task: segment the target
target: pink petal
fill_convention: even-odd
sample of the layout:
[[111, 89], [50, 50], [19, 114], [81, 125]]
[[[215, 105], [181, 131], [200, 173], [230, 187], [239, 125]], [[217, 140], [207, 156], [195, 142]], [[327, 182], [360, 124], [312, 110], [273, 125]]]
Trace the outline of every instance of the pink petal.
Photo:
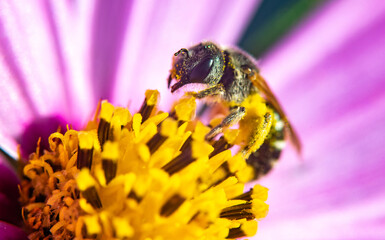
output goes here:
[[1, 239], [8, 240], [21, 240], [25, 239], [28, 240], [26, 233], [20, 228], [8, 223], [0, 221], [0, 233]]
[[[0, 76], [2, 80], [0, 84], [0, 133], [4, 136], [16, 137], [20, 135], [26, 126], [36, 118], [44, 118], [59, 114], [73, 125], [84, 124], [92, 114], [96, 102], [102, 97], [112, 98], [122, 105], [126, 105], [130, 99], [134, 99], [136, 105], [141, 103], [146, 88], [159, 88], [163, 91], [168, 91], [165, 84], [172, 54], [177, 49], [203, 39], [213, 39], [225, 43], [234, 43], [240, 33], [258, 4], [259, 0], [243, 0], [237, 4], [222, 1], [185, 3], [171, 2], [168, 6], [163, 3], [119, 2], [115, 4], [90, 1], [71, 2], [59, 1], [39, 1], [26, 4], [19, 1], [1, 1], [0, 7]], [[150, 73], [146, 68], [153, 69]]]
[[213, 40], [223, 44], [234, 44], [245, 25], [258, 5], [259, 0], [243, 0], [238, 2], [218, 1], [205, 1], [183, 2], [174, 1], [167, 4], [158, 1], [136, 2], [132, 5], [131, 15], [128, 21], [124, 44], [122, 47], [121, 60], [118, 66], [113, 98], [114, 102], [125, 105], [130, 101], [132, 105], [136, 106], [141, 104], [146, 89], [158, 89], [163, 93], [161, 103], [163, 107], [168, 105], [172, 96], [167, 88], [167, 79], [171, 65], [172, 54], [183, 47], [187, 47], [203, 40]]
[[19, 196], [19, 192], [18, 188], [19, 180], [16, 175], [3, 157], [0, 157], [0, 221], [5, 221], [9, 223], [16, 224], [21, 224], [21, 211], [20, 206], [18, 200]]
[[264, 239], [381, 239], [385, 237], [385, 230], [382, 226], [385, 222], [385, 211], [383, 204], [385, 199], [384, 150], [385, 134], [385, 112], [381, 110], [385, 104], [385, 93], [383, 60], [385, 56], [385, 32], [380, 30], [385, 23], [385, 5], [381, 0], [375, 4], [364, 2], [339, 1], [329, 3], [320, 9], [288, 37], [271, 53], [262, 62], [262, 71], [280, 98], [304, 143], [304, 162], [298, 161], [292, 151], [287, 152], [272, 174], [261, 182], [270, 189], [269, 196], [270, 212], [266, 220], [261, 221], [257, 238]]
[[[0, 108], [0, 117], [20, 121], [7, 125], [1, 129], [7, 134], [13, 135], [20, 132], [23, 125], [22, 120], [27, 120], [35, 115], [46, 115], [57, 111], [60, 105], [60, 111], [66, 113], [66, 95], [64, 84], [61, 77], [61, 73], [57, 70], [56, 57], [50, 33], [47, 29], [48, 25], [40, 3], [28, 4], [18, 1], [2, 1], [0, 4], [0, 40], [1, 70], [3, 77], [1, 81], [15, 87], [13, 91], [5, 92], [11, 88], [2, 88], [2, 94], [7, 96], [2, 102], [2, 106], [16, 106], [16, 110], [20, 109], [20, 112], [10, 111], [6, 108]], [[26, 114], [25, 118], [14, 116], [15, 114], [20, 115]]]
[[92, 85], [87, 73], [88, 67], [85, 63], [89, 62], [88, 53], [90, 25], [87, 21], [91, 18], [93, 2], [85, 2], [73, 4], [69, 4], [62, 1], [37, 1], [26, 4], [19, 1], [1, 1], [0, 6], [0, 75], [2, 79], [0, 89], [2, 97], [0, 101], [0, 121], [1, 125], [0, 130], [4, 135], [17, 136], [22, 132], [25, 125], [37, 116], [61, 115], [67, 119], [73, 124], [83, 123], [91, 115], [97, 100], [94, 99], [90, 86]]

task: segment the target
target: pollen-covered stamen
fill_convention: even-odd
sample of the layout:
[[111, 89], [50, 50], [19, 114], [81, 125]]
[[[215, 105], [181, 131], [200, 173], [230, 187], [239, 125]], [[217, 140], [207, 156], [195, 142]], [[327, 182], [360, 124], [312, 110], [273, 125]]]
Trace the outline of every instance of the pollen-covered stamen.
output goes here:
[[101, 202], [98, 194], [96, 188], [97, 183], [90, 173], [88, 169], [84, 168], [83, 168], [78, 175], [76, 179], [76, 181], [80, 191], [82, 192], [82, 196], [87, 200], [87, 202], [91, 204], [94, 208], [98, 209], [102, 207], [102, 203]]
[[216, 181], [212, 183], [212, 186], [215, 186], [221, 183], [228, 178], [234, 175], [231, 171], [230, 172], [229, 166], [227, 162], [224, 162], [217, 170], [217, 171], [221, 171], [221, 177], [217, 179], [216, 180]]
[[179, 121], [182, 121], [182, 123], [188, 121], [189, 121], [194, 118], [195, 114], [196, 104], [194, 96], [189, 98], [187, 98], [181, 99], [175, 107], [173, 113], [170, 115], [176, 115], [176, 119]]
[[167, 217], [169, 216], [177, 210], [183, 203], [186, 199], [178, 194], [175, 194], [164, 204], [160, 211], [160, 215]]
[[112, 140], [112, 135], [110, 130], [111, 128], [111, 121], [112, 115], [114, 111], [114, 106], [106, 101], [102, 101], [101, 107], [100, 118], [100, 119], [97, 132], [98, 134], [98, 138], [100, 145], [103, 150], [104, 143], [108, 140]]
[[213, 145], [214, 149], [214, 151], [210, 154], [210, 158], [216, 155], [221, 152], [231, 148], [233, 145], [227, 142], [223, 135], [219, 140], [215, 141]]
[[128, 194], [127, 198], [130, 198], [135, 200], [139, 203], [140, 203], [142, 199], [143, 198], [139, 196], [133, 191], [132, 191]]
[[239, 227], [237, 228], [233, 228], [229, 230], [229, 235], [228, 233], [227, 239], [231, 239], [243, 237], [253, 236], [255, 235], [257, 231], [258, 225], [257, 221], [255, 221], [251, 220], [244, 223]]
[[259, 199], [263, 201], [267, 201], [268, 189], [258, 184], [256, 185], [248, 191], [244, 193], [233, 198], [231, 199], [235, 200], [236, 199], [241, 200], [250, 201], [254, 199]]
[[117, 161], [119, 157], [119, 154], [118, 143], [114, 142], [109, 142], [109, 141], [104, 144], [104, 149], [102, 153], [102, 167], [104, 171], [106, 181], [107, 185], [116, 175], [117, 169]]
[[146, 96], [144, 101], [139, 112], [142, 116], [142, 120], [143, 122], [147, 120], [149, 118], [156, 108], [159, 98], [159, 92], [155, 90], [147, 90], [145, 94], [145, 96]]
[[186, 167], [190, 164], [196, 160], [192, 155], [191, 140], [191, 138], [187, 139], [191, 141], [186, 141], [184, 145], [182, 146], [181, 150], [181, 154], [179, 155], [164, 166], [161, 168], [165, 171], [171, 175], [172, 175]]
[[151, 154], [153, 154], [167, 139], [167, 137], [162, 136], [159, 132], [153, 136], [147, 143], [147, 145], [149, 149]]
[[262, 201], [258, 199], [245, 203], [236, 205], [223, 209], [220, 215], [221, 218], [226, 218], [232, 220], [236, 220], [243, 219], [250, 220], [255, 219], [262, 218], [266, 216], [268, 211], [268, 205]]
[[233, 206], [223, 209], [220, 215], [220, 217], [229, 219], [234, 220], [242, 219], [244, 218], [248, 220], [250, 220], [254, 218], [252, 212], [250, 211], [252, 207], [252, 203], [250, 202], [248, 202], [246, 203]]
[[[94, 121], [90, 122], [85, 130], [79, 132], [68, 128], [65, 134], [53, 133], [50, 138], [51, 151], [46, 151], [44, 155], [32, 154], [28, 165], [23, 170], [34, 193], [30, 196], [28, 186], [21, 185], [24, 205], [24, 221], [32, 232], [29, 237], [33, 239], [52, 237], [56, 239], [91, 238], [109, 239], [113, 238], [126, 239], [144, 239], [151, 238], [174, 239], [184, 238], [195, 239], [222, 239], [254, 235], [257, 226], [247, 219], [264, 217], [268, 209], [264, 204], [267, 189], [254, 187], [248, 194], [242, 194], [245, 180], [249, 178], [249, 168], [240, 152], [233, 157], [230, 150], [222, 151], [239, 142], [231, 141], [239, 134], [233, 129], [224, 130], [224, 138], [212, 147], [204, 138], [211, 129], [198, 120], [194, 120], [195, 100], [187, 97], [178, 101], [173, 109], [175, 118], [171, 117], [166, 112], [151, 113], [147, 120], [143, 121], [140, 113], [131, 114], [128, 109], [112, 106], [105, 102]], [[100, 136], [96, 135], [99, 127]]]
[[183, 169], [193, 162], [202, 157], [208, 157], [211, 152], [213, 151], [213, 147], [211, 145], [204, 141], [205, 134], [209, 131], [208, 127], [204, 126], [202, 123], [198, 123], [195, 127], [195, 131], [191, 136], [190, 135], [179, 150], [182, 153], [161, 168], [171, 175]]
[[98, 195], [95, 187], [90, 187], [82, 192], [83, 197], [95, 208], [97, 209], [102, 207], [101, 201], [100, 200], [99, 195]]
[[147, 143], [147, 147], [148, 145], [151, 154], [152, 154], [157, 151], [160, 146], [171, 136], [177, 133], [178, 123], [171, 118], [167, 118], [162, 122], [160, 126], [158, 126], [158, 131]]
[[241, 200], [250, 201], [252, 200], [252, 196], [253, 190], [252, 187], [250, 190], [240, 195], [237, 195], [239, 196], [233, 198], [233, 200], [237, 199]]
[[93, 138], [90, 134], [83, 132], [85, 133], [79, 133], [78, 137], [79, 141], [78, 151], [77, 160], [77, 169], [81, 169], [85, 167], [89, 169], [91, 168], [93, 156]]

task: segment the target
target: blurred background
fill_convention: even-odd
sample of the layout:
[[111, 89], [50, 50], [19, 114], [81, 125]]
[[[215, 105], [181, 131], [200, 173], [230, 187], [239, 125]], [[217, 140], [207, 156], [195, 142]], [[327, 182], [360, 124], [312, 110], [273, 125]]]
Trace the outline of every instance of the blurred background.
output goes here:
[[[260, 221], [256, 239], [385, 239], [385, 31], [385, 1], [381, 0], [261, 0], [163, 1], [78, 1], [35, 1], [27, 3], [20, 1], [0, 1], [0, 145], [4, 152], [16, 154], [17, 146], [24, 138], [33, 150], [41, 130], [56, 131], [58, 124], [70, 124], [79, 129], [91, 116], [99, 99], [107, 99], [117, 105], [128, 106], [134, 111], [141, 105], [145, 89], [158, 89], [162, 94], [161, 109], [167, 109], [177, 94], [171, 95], [166, 84], [173, 53], [180, 49], [204, 40], [210, 40], [229, 45], [238, 45], [257, 58], [262, 74], [280, 101], [302, 140], [303, 150], [300, 157], [289, 147], [283, 153], [282, 158], [271, 173], [258, 182], [269, 188], [269, 200], [270, 210], [267, 218]], [[30, 126], [39, 132], [27, 132]]]
[[238, 42], [238, 45], [254, 56], [259, 59], [281, 39], [293, 29], [299, 23], [308, 16], [318, 7], [327, 2], [327, 0], [272, 0], [270, 1], [262, 1], [259, 6], [243, 34]]
[[238, 44], [259, 59], [261, 72], [275, 92], [301, 136], [303, 144], [302, 161], [292, 150], [287, 149], [274, 171], [259, 182], [269, 188], [270, 211], [268, 217], [260, 222], [260, 229], [255, 239], [385, 239], [385, 175], [385, 152], [383, 144], [385, 140], [385, 29], [385, 3], [381, 1], [276, 1], [262, 1], [251, 21], [238, 42]]

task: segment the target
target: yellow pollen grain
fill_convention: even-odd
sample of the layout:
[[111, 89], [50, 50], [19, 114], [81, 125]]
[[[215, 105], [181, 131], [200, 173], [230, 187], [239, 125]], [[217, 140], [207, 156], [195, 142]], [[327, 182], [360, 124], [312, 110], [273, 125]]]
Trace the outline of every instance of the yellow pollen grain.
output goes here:
[[111, 160], [114, 162], [115, 162], [118, 160], [119, 156], [119, 146], [118, 142], [114, 142], [108, 141], [103, 145], [102, 159], [106, 159]]
[[196, 104], [195, 100], [196, 99], [192, 97], [190, 98], [185, 98], [179, 101], [175, 108], [174, 107], [178, 120], [183, 121], [188, 121], [192, 119], [195, 115]]
[[228, 199], [231, 199], [242, 194], [244, 190], [244, 184], [239, 183], [231, 186], [227, 186], [225, 189], [225, 192]]
[[124, 181], [123, 179], [124, 183], [124, 192], [126, 196], [131, 190], [133, 186], [136, 179], [136, 175], [133, 173], [129, 173], [124, 175], [123, 174]]
[[263, 116], [266, 112], [267, 110], [265, 100], [258, 94], [251, 94], [246, 98], [242, 104], [246, 109], [246, 111], [248, 115], [259, 116]]
[[130, 225], [127, 220], [127, 219], [116, 217], [114, 218], [113, 219], [113, 225], [116, 232], [117, 237], [119, 238], [123, 238], [132, 237], [134, 233], [134, 229]]
[[203, 124], [204, 123], [198, 122], [195, 127], [194, 133], [192, 134], [192, 138], [199, 141], [204, 141], [206, 135], [210, 130], [211, 129]]
[[214, 149], [211, 145], [206, 142], [202, 142], [194, 141], [192, 143], [192, 154], [193, 158], [207, 157]]
[[[141, 130], [137, 136], [137, 137], [135, 140], [136, 143], [141, 143], [146, 142], [152, 138], [157, 132], [157, 127], [155, 124], [151, 123], [150, 123], [141, 129]], [[142, 126], [144, 126], [143, 124]]]
[[148, 145], [142, 144], [138, 144], [137, 149], [138, 154], [143, 161], [148, 162], [150, 158], [151, 155], [148, 147], [146, 146]]
[[120, 119], [120, 122], [122, 126], [125, 126], [128, 122], [132, 120], [132, 116], [129, 110], [125, 108], [119, 107], [117, 107], [114, 112], [114, 117]]
[[237, 129], [227, 129], [226, 131], [225, 129], [224, 136], [225, 140], [230, 144], [234, 144], [239, 134], [239, 130]]
[[99, 164], [94, 167], [94, 171], [93, 174], [94, 176], [98, 181], [101, 186], [106, 187], [107, 183], [106, 182], [105, 173], [104, 169], [103, 169], [101, 164]]
[[114, 106], [110, 103], [105, 100], [103, 102], [102, 100], [101, 107], [100, 118], [101, 118], [107, 121], [108, 122], [112, 121], [111, 120], [112, 115], [114, 111]]
[[166, 137], [170, 136], [175, 135], [178, 127], [178, 125], [176, 121], [170, 118], [166, 118], [162, 123], [161, 128], [161, 135]]
[[228, 161], [229, 167], [231, 172], [235, 172], [240, 170], [247, 166], [244, 160], [244, 159], [240, 153], [239, 153], [235, 155]]
[[245, 234], [245, 235], [249, 237], [254, 236], [257, 232], [258, 226], [258, 222], [254, 220], [250, 220], [252, 221], [248, 221], [242, 224], [241, 229]]
[[223, 120], [223, 117], [217, 117], [219, 118], [215, 118], [209, 121], [211, 122], [209, 124], [212, 126], [216, 126], [220, 124]]
[[266, 201], [268, 197], [268, 188], [264, 187], [259, 184], [256, 184], [253, 188], [252, 198], [254, 199], [258, 199], [264, 201]]
[[137, 113], [135, 114], [134, 114], [133, 118], [133, 122], [132, 127], [134, 131], [135, 135], [135, 136], [139, 136], [142, 120], [142, 118], [141, 114]]
[[252, 213], [256, 219], [260, 219], [266, 217], [269, 209], [269, 205], [264, 202], [263, 201], [258, 199], [254, 199], [252, 202], [251, 214]]
[[166, 112], [161, 112], [157, 114], [158, 115], [153, 116], [148, 119], [143, 123], [142, 128], [144, 128], [149, 124], [153, 124], [157, 125], [166, 119], [170, 115]]
[[226, 161], [232, 157], [231, 154], [231, 150], [227, 150], [222, 152], [221, 152], [217, 154], [211, 158], [208, 164], [210, 165], [209, 170], [210, 168], [210, 173], [212, 173], [216, 170]]
[[160, 93], [156, 90], [148, 90], [145, 92], [146, 100], [147, 105], [152, 106], [156, 105], [158, 101]]
[[253, 180], [254, 172], [254, 168], [249, 165], [245, 165], [244, 168], [240, 169], [236, 174], [236, 175], [239, 180], [240, 181], [246, 183], [244, 182], [248, 182], [252, 180]]
[[106, 239], [113, 239], [113, 230], [112, 225], [110, 221], [110, 217], [108, 213], [109, 212], [104, 211], [99, 214], [99, 215], [101, 222], [104, 234]]
[[79, 173], [76, 178], [76, 182], [79, 188], [79, 190], [84, 191], [91, 187], [92, 187], [96, 186], [96, 182], [95, 180], [90, 173], [89, 169], [85, 168], [83, 168]]
[[101, 228], [100, 223], [99, 225], [99, 220], [98, 216], [94, 215], [89, 215], [91, 216], [84, 216], [84, 222], [87, 227], [87, 233], [90, 235], [96, 234], [100, 233], [102, 229]]
[[79, 147], [82, 149], [92, 149], [92, 148], [94, 144], [94, 139], [92, 135], [87, 132], [79, 132], [78, 136], [79, 140]]
[[79, 205], [82, 210], [86, 213], [91, 214], [91, 215], [96, 213], [95, 209], [94, 209], [90, 203], [88, 203], [86, 199], [82, 198], [79, 201]]

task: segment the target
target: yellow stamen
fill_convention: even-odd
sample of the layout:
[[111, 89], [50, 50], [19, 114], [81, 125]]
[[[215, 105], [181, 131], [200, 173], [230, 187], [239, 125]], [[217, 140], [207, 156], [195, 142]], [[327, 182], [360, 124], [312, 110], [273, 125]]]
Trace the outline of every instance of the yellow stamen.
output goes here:
[[[113, 106], [106, 101], [102, 101], [98, 117], [88, 124], [86, 130], [80, 131], [69, 129], [63, 134], [56, 132], [49, 137], [50, 150], [39, 156], [37, 152], [31, 155], [31, 159], [24, 169], [26, 178], [21, 187], [21, 197], [23, 206], [23, 215], [27, 225], [32, 231], [30, 238], [44, 238], [48, 228], [50, 236], [57, 239], [135, 239], [143, 240], [156, 239], [218, 239], [235, 238], [254, 235], [257, 229], [257, 224], [255, 220], [266, 216], [269, 207], [265, 203], [267, 196], [267, 189], [258, 185], [243, 194], [244, 183], [251, 179], [250, 167], [245, 163], [244, 155], [240, 152], [233, 156], [229, 148], [236, 144], [243, 144], [239, 129], [227, 129], [218, 140], [206, 141], [205, 136], [212, 129], [194, 118], [196, 105], [193, 97], [182, 98], [169, 113], [156, 111], [159, 95], [158, 91], [147, 91], [145, 100], [140, 111], [132, 115], [127, 109]], [[260, 114], [266, 111], [261, 104], [253, 114]], [[38, 198], [41, 203], [36, 203]]]

